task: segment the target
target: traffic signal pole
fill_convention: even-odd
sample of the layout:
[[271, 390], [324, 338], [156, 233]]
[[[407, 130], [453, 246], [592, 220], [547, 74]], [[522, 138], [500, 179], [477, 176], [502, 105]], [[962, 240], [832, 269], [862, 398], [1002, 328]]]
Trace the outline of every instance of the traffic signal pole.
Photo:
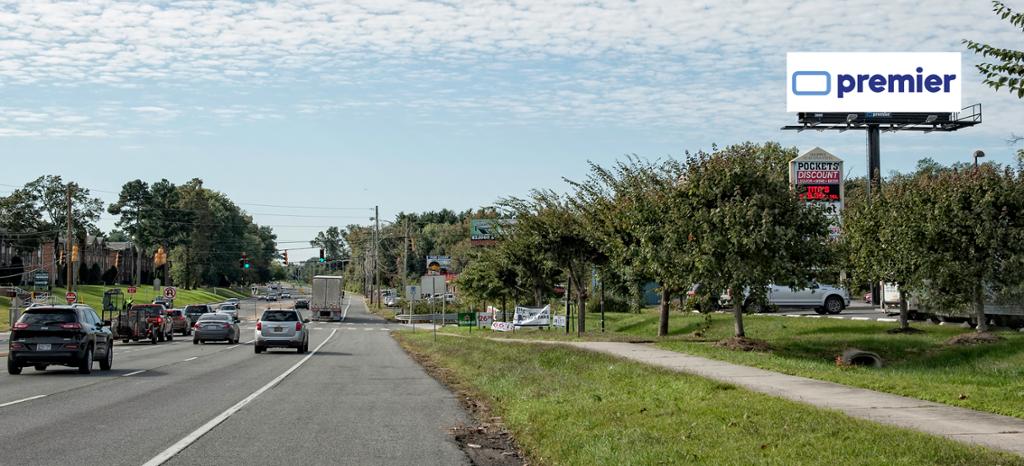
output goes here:
[[[880, 129], [878, 124], [868, 125], [867, 132], [867, 154], [868, 178], [866, 187], [867, 199], [869, 203], [873, 192], [880, 192], [881, 188], [880, 161]], [[871, 284], [871, 302], [872, 306], [877, 306], [881, 304], [881, 298], [882, 290], [880, 284], [876, 282]]]

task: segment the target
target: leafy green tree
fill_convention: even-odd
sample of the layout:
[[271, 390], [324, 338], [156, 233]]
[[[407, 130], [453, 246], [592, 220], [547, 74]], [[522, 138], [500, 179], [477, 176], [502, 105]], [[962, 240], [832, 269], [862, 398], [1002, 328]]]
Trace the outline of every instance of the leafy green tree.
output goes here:
[[[991, 58], [995, 61], [981, 63], [975, 66], [984, 78], [984, 83], [998, 91], [1005, 86], [1009, 92], [1014, 93], [1020, 98], [1024, 98], [1024, 51], [996, 47], [976, 41], [966, 39], [961, 41], [971, 50], [985, 58]], [[1008, 21], [1013, 26], [1024, 31], [1024, 13], [1015, 12], [1001, 1], [993, 1], [993, 11], [1004, 20]]]
[[[33, 200], [36, 210], [43, 214], [43, 228], [51, 231], [55, 250], [62, 236], [66, 235], [67, 227], [68, 193], [71, 192], [71, 229], [79, 244], [80, 248], [84, 247], [87, 235], [96, 235], [100, 233], [95, 223], [99, 218], [103, 204], [100, 199], [91, 197], [89, 190], [72, 182], [64, 183], [60, 176], [45, 175], [27, 183], [22, 190], [26, 192], [24, 198]], [[58, 274], [59, 281], [65, 274]]]
[[684, 212], [687, 206], [684, 192], [678, 185], [684, 176], [683, 165], [672, 159], [649, 162], [633, 156], [608, 169], [591, 162], [589, 178], [581, 182], [570, 182], [576, 191], [572, 204], [582, 213], [584, 233], [608, 255], [614, 268], [633, 271], [638, 277], [657, 279], [662, 293], [658, 335], [667, 337], [669, 320], [669, 304], [672, 296], [689, 288], [692, 282], [690, 278], [689, 233], [688, 216]]
[[586, 305], [592, 268], [596, 264], [603, 264], [608, 258], [591, 241], [585, 232], [585, 226], [580, 213], [572, 204], [568, 198], [548, 190], [533, 190], [529, 200], [512, 198], [501, 201], [501, 205], [511, 210], [515, 215], [516, 223], [509, 227], [513, 235], [527, 239], [539, 253], [558, 266], [567, 277], [576, 301], [578, 310], [577, 333], [582, 334], [585, 330]]
[[979, 333], [988, 331], [988, 322], [984, 313], [986, 295], [990, 292], [996, 294], [1019, 285], [1024, 279], [1024, 182], [1020, 172], [999, 170], [992, 166], [982, 165], [976, 170], [947, 170], [933, 176], [919, 177], [917, 186], [925, 200], [918, 205], [918, 221], [925, 227], [921, 239], [928, 251], [920, 273], [928, 277], [930, 287], [939, 291], [937, 298], [940, 304], [952, 307], [965, 304], [972, 306]]
[[[928, 208], [928, 200], [913, 176], [901, 175], [888, 180], [883, 189], [872, 192], [869, 202], [858, 203], [844, 210], [843, 231], [842, 239], [856, 281], [874, 283], [885, 282], [899, 284], [900, 300], [899, 328], [905, 330], [910, 328], [907, 301], [911, 290], [920, 289], [927, 278], [923, 266], [930, 252], [923, 241], [924, 229], [920, 216], [921, 211]], [[933, 176], [941, 171], [928, 158], [918, 162], [919, 173], [917, 177]]]
[[710, 153], [687, 154], [685, 177], [680, 184], [688, 204], [675, 214], [677, 218], [688, 214], [692, 280], [710, 290], [732, 290], [736, 337], [745, 337], [743, 322], [744, 295], [764, 303], [766, 287], [771, 283], [799, 287], [807, 286], [827, 257], [828, 221], [822, 209], [806, 205], [790, 188], [788, 177], [788, 161], [798, 155], [795, 148], [785, 149], [775, 143], [760, 144], [744, 143]]

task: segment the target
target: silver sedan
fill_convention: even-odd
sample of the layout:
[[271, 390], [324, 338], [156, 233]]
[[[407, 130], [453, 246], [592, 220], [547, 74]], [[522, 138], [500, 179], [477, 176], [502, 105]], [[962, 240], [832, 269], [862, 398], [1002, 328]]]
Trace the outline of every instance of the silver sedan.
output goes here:
[[197, 344], [208, 341], [225, 341], [237, 344], [240, 338], [240, 331], [239, 327], [232, 317], [226, 314], [214, 313], [214, 314], [203, 314], [193, 327], [193, 343]]

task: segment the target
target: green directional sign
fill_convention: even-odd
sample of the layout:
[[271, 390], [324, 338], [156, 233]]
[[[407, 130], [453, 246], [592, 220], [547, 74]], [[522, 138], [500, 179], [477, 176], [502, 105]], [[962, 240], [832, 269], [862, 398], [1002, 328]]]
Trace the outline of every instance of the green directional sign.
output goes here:
[[458, 326], [461, 327], [465, 326], [472, 327], [477, 325], [476, 312], [459, 312], [457, 315], [458, 322]]

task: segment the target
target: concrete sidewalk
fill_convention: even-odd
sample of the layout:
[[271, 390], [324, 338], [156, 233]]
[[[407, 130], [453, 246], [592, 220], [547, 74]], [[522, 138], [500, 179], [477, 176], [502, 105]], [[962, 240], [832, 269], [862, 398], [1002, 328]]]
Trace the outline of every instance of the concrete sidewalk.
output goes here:
[[651, 365], [737, 385], [754, 391], [845, 413], [849, 416], [910, 429], [1009, 452], [1024, 456], [1024, 420], [880, 392], [797, 376], [793, 376], [661, 349], [645, 344], [613, 342], [565, 342], [491, 338], [496, 341], [529, 343], [560, 344], [607, 354]]

